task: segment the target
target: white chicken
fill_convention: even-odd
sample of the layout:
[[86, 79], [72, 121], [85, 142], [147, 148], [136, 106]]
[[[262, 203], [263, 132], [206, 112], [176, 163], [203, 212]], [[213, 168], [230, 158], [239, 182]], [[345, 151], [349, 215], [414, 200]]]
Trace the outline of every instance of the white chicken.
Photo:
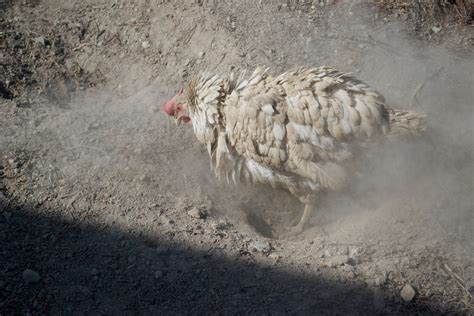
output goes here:
[[225, 178], [228, 182], [260, 183], [287, 190], [305, 205], [303, 214], [298, 224], [290, 229], [286, 236], [294, 235], [303, 231], [312, 211], [316, 205], [319, 193], [328, 190], [342, 190], [355, 170], [351, 162], [370, 144], [392, 134], [412, 135], [419, 134], [425, 127], [423, 115], [414, 112], [389, 109], [384, 102], [384, 97], [363, 82], [329, 67], [307, 69], [301, 68], [275, 76], [269, 74], [268, 69], [258, 68], [247, 79], [243, 72], [237, 80], [232, 74], [228, 77], [204, 74], [191, 80], [184, 89], [164, 105], [164, 111], [175, 118], [177, 123], [183, 122], [191, 125], [198, 140], [206, 146], [211, 159], [211, 167], [218, 178]]

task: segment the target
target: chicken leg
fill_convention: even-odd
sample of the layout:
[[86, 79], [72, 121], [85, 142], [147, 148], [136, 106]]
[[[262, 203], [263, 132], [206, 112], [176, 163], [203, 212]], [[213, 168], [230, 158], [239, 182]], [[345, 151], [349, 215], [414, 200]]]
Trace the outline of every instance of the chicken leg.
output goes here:
[[296, 225], [289, 228], [288, 231], [282, 234], [281, 237], [285, 238], [297, 235], [303, 232], [306, 224], [314, 208], [314, 206], [309, 204], [305, 204], [303, 214], [300, 220]]

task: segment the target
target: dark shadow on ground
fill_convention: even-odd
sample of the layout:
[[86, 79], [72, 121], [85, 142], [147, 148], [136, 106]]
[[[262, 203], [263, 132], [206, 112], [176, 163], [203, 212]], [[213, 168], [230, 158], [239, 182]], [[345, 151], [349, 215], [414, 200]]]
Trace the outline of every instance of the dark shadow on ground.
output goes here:
[[[170, 245], [166, 240], [154, 240], [141, 236], [139, 232], [122, 232], [98, 225], [93, 226], [46, 215], [50, 210], [0, 205], [0, 250], [0, 315], [21, 314], [102, 314], [106, 315], [172, 313], [203, 314], [373, 314], [377, 312], [373, 292], [364, 286], [343, 281], [337, 282], [290, 273], [274, 268], [264, 267], [182, 247]], [[384, 313], [407, 313], [436, 314], [444, 312], [432, 306], [419, 304], [410, 305], [386, 303]], [[26, 283], [21, 275], [25, 269], [32, 269], [40, 274], [41, 280], [36, 283]]]

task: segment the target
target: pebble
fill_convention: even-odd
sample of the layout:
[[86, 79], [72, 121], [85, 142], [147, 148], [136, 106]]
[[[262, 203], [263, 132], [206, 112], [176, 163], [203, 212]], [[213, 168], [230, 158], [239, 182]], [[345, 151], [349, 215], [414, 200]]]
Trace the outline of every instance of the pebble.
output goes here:
[[339, 255], [341, 256], [336, 256], [332, 258], [328, 261], [328, 266], [332, 268], [343, 265], [348, 263], [350, 259], [347, 255]]
[[155, 271], [154, 275], [156, 279], [159, 279], [163, 277], [163, 272], [160, 270], [156, 270], [158, 271]]
[[402, 289], [400, 293], [401, 298], [406, 302], [411, 302], [415, 296], [416, 293], [412, 286], [410, 284], [406, 284]]
[[198, 55], [200, 57], [198, 58], [203, 58], [205, 54], [205, 52], [201, 51], [200, 51]]
[[270, 252], [271, 248], [271, 244], [268, 242], [264, 241], [260, 241], [256, 240], [257, 241], [251, 241], [249, 244], [249, 248], [251, 251], [260, 252]]
[[273, 253], [268, 256], [268, 257], [276, 261], [280, 259], [280, 256], [278, 254], [274, 253]]
[[431, 30], [435, 33], [439, 33], [442, 29], [439, 27], [434, 26]]
[[151, 46], [150, 42], [148, 41], [143, 41], [142, 44], [141, 44], [144, 49], [150, 48]]
[[146, 175], [144, 174], [140, 176], [139, 179], [141, 182], [146, 182], [150, 181], [150, 178]]
[[24, 280], [25, 281], [29, 283], [35, 283], [40, 281], [41, 279], [41, 277], [37, 272], [30, 269], [27, 269], [23, 271], [22, 276]]
[[48, 41], [44, 38], [46, 37], [40, 36], [35, 38], [34, 37], [34, 42], [40, 44], [42, 46], [46, 46], [47, 42]]
[[187, 213], [188, 215], [194, 218], [198, 219], [202, 219], [204, 218], [206, 214], [203, 211], [196, 207], [194, 207], [189, 211]]

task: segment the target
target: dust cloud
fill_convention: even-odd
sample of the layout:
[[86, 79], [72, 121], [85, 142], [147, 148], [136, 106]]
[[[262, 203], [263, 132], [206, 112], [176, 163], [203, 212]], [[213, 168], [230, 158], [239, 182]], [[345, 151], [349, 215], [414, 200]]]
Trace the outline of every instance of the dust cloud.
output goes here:
[[[323, 197], [313, 219], [313, 228], [305, 236], [321, 233], [321, 226], [338, 239], [365, 239], [365, 234], [353, 232], [367, 225], [375, 225], [370, 216], [380, 216], [381, 220], [410, 221], [410, 216], [416, 216], [421, 221], [429, 221], [429, 225], [414, 228], [434, 240], [450, 238], [460, 244], [462, 249], [473, 253], [473, 156], [474, 140], [473, 133], [474, 67], [471, 56], [462, 57], [449, 50], [413, 40], [395, 23], [373, 25], [370, 20], [374, 13], [368, 7], [356, 2], [349, 9], [337, 7], [329, 14], [322, 27], [304, 29], [290, 21], [269, 39], [263, 35], [253, 40], [253, 45], [260, 40], [271, 49], [281, 51], [287, 58], [275, 60], [274, 69], [283, 69], [300, 65], [313, 66], [332, 65], [365, 81], [384, 95], [389, 107], [410, 109], [427, 113], [428, 131], [425, 136], [405, 142], [389, 142], [384, 146], [370, 149], [363, 158], [363, 166], [348, 192], [333, 192]], [[163, 84], [165, 79], [159, 76], [153, 83], [127, 93], [119, 87], [89, 92], [71, 102], [66, 109], [43, 106], [44, 114], [35, 119], [25, 133], [24, 140], [42, 142], [50, 151], [51, 159], [60, 172], [70, 178], [103, 186], [116, 181], [129, 182], [131, 194], [138, 194], [142, 191], [163, 193], [192, 203], [203, 200], [210, 201], [215, 212], [248, 222], [259, 233], [270, 236], [271, 227], [287, 226], [292, 217], [299, 216], [302, 206], [293, 198], [264, 187], [236, 187], [221, 183], [213, 177], [204, 147], [197, 143], [191, 129], [184, 126], [174, 127], [174, 122], [162, 113], [161, 106], [178, 88]], [[262, 15], [262, 24], [271, 24], [274, 18], [270, 15]], [[293, 47], [280, 47], [289, 38], [295, 38]], [[393, 238], [403, 235], [405, 227], [399, 227]], [[354, 216], [361, 222], [350, 230]], [[252, 50], [251, 44], [242, 43], [244, 50]]]
[[[388, 107], [407, 109], [426, 113], [428, 128], [425, 136], [407, 141], [391, 141], [380, 147], [372, 148], [366, 154], [361, 177], [354, 178], [350, 193], [343, 197], [336, 193], [331, 193], [332, 200], [328, 199], [326, 207], [335, 213], [346, 214], [369, 207], [378, 208], [379, 213], [387, 215], [387, 223], [395, 216], [395, 221], [411, 222], [418, 218], [423, 225], [414, 228], [429, 238], [420, 238], [423, 247], [426, 239], [436, 240], [448, 239], [459, 246], [458, 250], [471, 256], [474, 252], [473, 238], [474, 216], [473, 190], [474, 172], [473, 166], [474, 126], [473, 104], [474, 96], [474, 64], [471, 54], [462, 55], [442, 47], [434, 47], [428, 43], [413, 40], [404, 32], [399, 24], [393, 22], [374, 28], [366, 17], [374, 14], [368, 7], [353, 5], [349, 11], [334, 13], [341, 18], [332, 20], [328, 33], [344, 30], [335, 44], [340, 52], [346, 46], [355, 45], [349, 39], [358, 39], [358, 45], [361, 49], [354, 63], [355, 75], [375, 88], [386, 97]], [[325, 54], [328, 47], [322, 40], [309, 48]], [[336, 55], [334, 63], [345, 64]], [[406, 234], [414, 227], [406, 225]], [[401, 227], [400, 235], [405, 231]]]

